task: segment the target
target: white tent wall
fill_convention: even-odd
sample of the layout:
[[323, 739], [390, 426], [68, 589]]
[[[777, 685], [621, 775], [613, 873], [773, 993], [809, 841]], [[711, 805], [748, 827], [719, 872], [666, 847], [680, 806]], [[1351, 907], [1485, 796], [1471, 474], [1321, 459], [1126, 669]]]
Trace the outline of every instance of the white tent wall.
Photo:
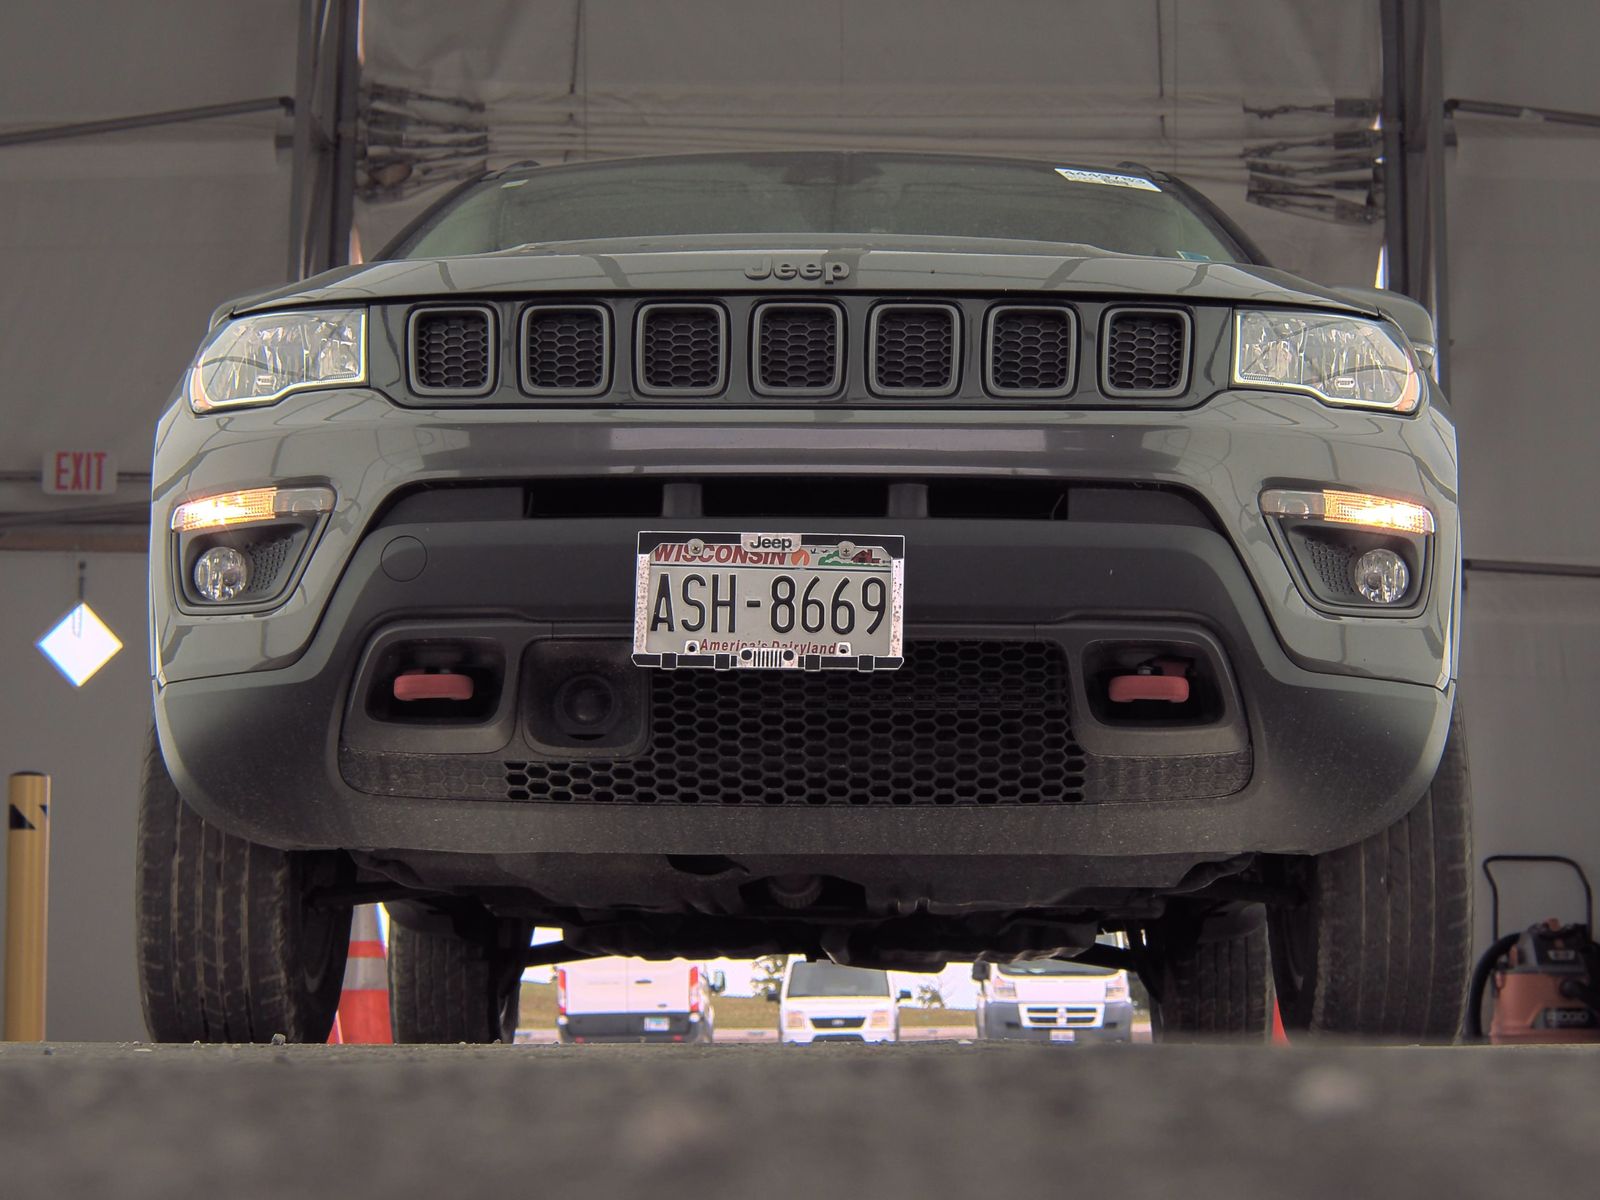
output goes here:
[[[1296, 217], [1245, 203], [1244, 147], [1353, 128], [1319, 111], [1250, 116], [1248, 107], [1310, 109], [1379, 94], [1377, 0], [1155, 0], [1141, 5], [1039, 0], [876, 0], [535, 0], [366, 0], [365, 69], [368, 79], [486, 102], [493, 164], [692, 150], [832, 146], [942, 148], [1093, 161], [1135, 159], [1188, 176], [1252, 231], [1279, 265], [1334, 283], [1370, 280], [1381, 230]], [[71, 503], [42, 496], [35, 477], [44, 450], [88, 446], [114, 450], [126, 472], [145, 469], [154, 421], [216, 303], [283, 278], [289, 235], [289, 121], [267, 115], [0, 150], [0, 511], [53, 510]], [[1459, 117], [1447, 161], [1452, 389], [1461, 428], [1468, 556], [1480, 559], [1600, 569], [1592, 448], [1600, 431], [1580, 357], [1592, 340], [1600, 249], [1591, 215], [1600, 203], [1600, 137], [1589, 131]], [[31, 646], [74, 597], [78, 555], [0, 553], [0, 669], [21, 682], [1, 708], [0, 770], [54, 770], [58, 789], [52, 1036], [118, 1039], [137, 1035], [127, 904], [138, 748], [147, 719], [140, 557], [89, 554], [90, 598], [128, 645], [83, 691], [73, 691]], [[1479, 802], [1479, 852], [1572, 850], [1600, 875], [1600, 817], [1587, 802], [1600, 745], [1587, 731], [1600, 652], [1600, 578], [1475, 572], [1468, 587], [1463, 664]], [[12, 0], [0, 7], [0, 131], [294, 93], [298, 4]], [[1451, 0], [1443, 6], [1444, 95], [1590, 111], [1596, 108], [1588, 48], [1600, 42], [1600, 8], [1585, 0]], [[357, 215], [366, 246], [375, 247], [436, 194], [438, 188], [397, 202], [364, 202]], [[1573, 908], [1564, 885], [1552, 878], [1507, 909], [1515, 923]], [[148, 485], [132, 478], [116, 500], [141, 502]]]
[[[1468, 571], [1462, 664], [1477, 809], [1478, 857], [1496, 853], [1571, 854], [1600, 881], [1600, 807], [1594, 794], [1600, 759], [1593, 718], [1600, 706], [1600, 527], [1591, 516], [1600, 506], [1595, 447], [1600, 444], [1600, 400], [1590, 364], [1600, 307], [1594, 287], [1600, 273], [1600, 129], [1456, 115], [1456, 145], [1447, 154], [1451, 392], [1459, 422], [1466, 551], [1469, 561], [1531, 566], [1532, 572]], [[1443, 7], [1442, 42], [1445, 97], [1594, 113], [1600, 110], [1591, 52], [1600, 41], [1600, 7], [1586, 0], [1543, 0], [1510, 6], [1490, 0], [1451, 0]], [[1520, 867], [1509, 879], [1502, 924], [1514, 929], [1549, 916], [1580, 919], [1575, 885], [1551, 870]], [[1479, 946], [1489, 941], [1487, 888], [1479, 890]], [[1578, 571], [1572, 578], [1541, 572], [1543, 566]]]
[[[46, 1035], [56, 1040], [127, 1040], [145, 1037], [134, 973], [133, 856], [137, 789], [150, 717], [145, 555], [137, 553], [77, 554], [0, 551], [0, 675], [8, 684], [0, 694], [0, 775], [33, 769], [52, 776]], [[80, 560], [85, 563], [85, 597], [94, 610], [125, 644], [122, 650], [80, 688], [74, 688], [32, 644], [77, 603]], [[0, 890], [4, 884], [4, 855], [0, 855]]]
[[[876, 0], [870, 5], [841, 0], [462, 0], [442, 22], [428, 0], [369, 0], [365, 9], [365, 71], [372, 80], [486, 103], [492, 164], [718, 150], [847, 148], [933, 149], [1095, 163], [1136, 160], [1189, 178], [1245, 225], [1278, 265], [1333, 283], [1371, 283], [1381, 237], [1378, 225], [1340, 225], [1246, 204], [1244, 146], [1356, 129], [1362, 124], [1311, 111], [1252, 116], [1249, 107], [1311, 109], [1348, 97], [1377, 101], [1380, 89], [1378, 7], [1375, 0], [1327, 0], [1314, 6], [1263, 0], [1161, 0], [1135, 5], [1082, 0]], [[357, 222], [369, 248], [381, 244], [441, 189], [402, 202], [362, 204]]]
[[[47, 514], [90, 505], [145, 505], [154, 426], [215, 305], [235, 294], [284, 280], [289, 238], [290, 153], [274, 141], [291, 127], [284, 117], [264, 115], [0, 147], [0, 434], [0, 512]], [[9, 681], [0, 703], [0, 774], [34, 768], [54, 775], [48, 1034], [59, 1039], [117, 1040], [144, 1037], [134, 980], [132, 848], [143, 741], [150, 721], [144, 554], [139, 553], [0, 552], [0, 675]], [[8, 0], [0, 6], [0, 133], [294, 94], [299, 5], [292, 0], [119, 2]], [[125, 649], [80, 690], [68, 683], [33, 646], [76, 600], [78, 561], [87, 563], [88, 600], [125, 643]], [[114, 498], [64, 499], [43, 494], [37, 476], [46, 450], [110, 449], [127, 478]]]
[[[0, 148], [0, 330], [0, 511], [64, 509], [85, 502], [44, 496], [37, 476], [46, 451], [69, 448], [110, 450], [124, 473], [147, 473], [154, 426], [216, 305], [235, 294], [283, 281], [288, 254], [289, 151], [275, 148], [275, 136], [290, 130], [287, 118], [264, 114]], [[0, 132], [294, 94], [298, 6], [293, 0], [254, 0], [248, 5], [179, 0], [150, 5], [10, 0], [0, 7]], [[148, 496], [147, 481], [126, 480], [116, 501], [135, 504]]]

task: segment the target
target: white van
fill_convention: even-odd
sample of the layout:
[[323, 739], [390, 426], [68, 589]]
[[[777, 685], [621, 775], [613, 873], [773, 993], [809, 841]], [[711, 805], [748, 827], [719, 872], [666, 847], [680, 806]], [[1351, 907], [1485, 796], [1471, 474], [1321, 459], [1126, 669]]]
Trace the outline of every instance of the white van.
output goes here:
[[899, 1040], [899, 1001], [911, 999], [907, 990], [895, 994], [886, 971], [803, 960], [789, 961], [780, 993], [773, 997], [780, 1002], [780, 1041], [791, 1045], [830, 1041], [869, 1042], [894, 1042]]
[[1128, 971], [1054, 959], [999, 964], [975, 963], [972, 976], [978, 984], [975, 1019], [977, 1037], [982, 1040], [1014, 1039], [1067, 1043], [1083, 1041], [1132, 1041], [1133, 1010]]
[[681, 961], [653, 962], [635, 958], [608, 957], [570, 964], [557, 969], [557, 1029], [563, 1043], [616, 1042], [712, 1042], [714, 1035], [713, 997], [725, 988], [724, 972], [709, 970], [704, 964]]

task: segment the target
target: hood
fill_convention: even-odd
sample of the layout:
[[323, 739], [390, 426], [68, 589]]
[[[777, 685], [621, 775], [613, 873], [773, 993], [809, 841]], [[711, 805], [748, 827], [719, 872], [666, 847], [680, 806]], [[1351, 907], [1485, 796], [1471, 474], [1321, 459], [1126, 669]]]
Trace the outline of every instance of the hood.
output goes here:
[[1107, 984], [1118, 977], [1114, 975], [1053, 976], [1005, 976], [1007, 981], [1016, 984], [1017, 1003], [1061, 1004], [1084, 1003], [1098, 1003], [1104, 1001]]
[[881, 1010], [891, 1010], [896, 1007], [896, 1002], [891, 996], [824, 996], [804, 997], [785, 998], [782, 1005], [783, 1009], [803, 1012], [811, 1016], [859, 1016]]
[[250, 295], [218, 311], [233, 314], [287, 307], [364, 304], [427, 298], [539, 292], [806, 292], [991, 292], [1118, 296], [1184, 301], [1312, 307], [1375, 315], [1376, 311], [1346, 296], [1274, 268], [1113, 254], [1094, 247], [1043, 243], [881, 235], [877, 236], [750, 236], [604, 240], [530, 245], [490, 254], [445, 258], [386, 261], [334, 270], [293, 285]]

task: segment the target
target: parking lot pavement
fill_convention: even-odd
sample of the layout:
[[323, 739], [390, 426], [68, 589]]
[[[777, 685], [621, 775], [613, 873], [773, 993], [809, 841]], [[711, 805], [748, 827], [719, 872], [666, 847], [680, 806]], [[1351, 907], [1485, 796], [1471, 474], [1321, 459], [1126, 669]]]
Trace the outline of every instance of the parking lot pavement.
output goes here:
[[861, 1046], [567, 1047], [156, 1047], [124, 1045], [0, 1046], [0, 1194], [7, 1198], [116, 1196], [121, 1200], [311, 1196], [471, 1196], [518, 1186], [542, 1195], [709, 1197], [941, 1197], [1001, 1191], [1050, 1197], [1086, 1190], [1127, 1200], [1261, 1196], [1271, 1200], [1592, 1195], [1600, 1161], [1600, 1048], [1489, 1049], [1193, 1047]]

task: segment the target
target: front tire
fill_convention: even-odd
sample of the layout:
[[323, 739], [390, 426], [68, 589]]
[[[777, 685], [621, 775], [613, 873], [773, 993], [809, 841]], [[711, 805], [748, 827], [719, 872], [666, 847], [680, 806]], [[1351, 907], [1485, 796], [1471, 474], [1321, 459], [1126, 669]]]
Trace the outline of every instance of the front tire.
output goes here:
[[503, 946], [498, 937], [472, 941], [447, 928], [418, 929], [391, 919], [388, 956], [392, 1032], [397, 1043], [471, 1043], [514, 1042], [520, 1010], [520, 983], [533, 926], [519, 922], [507, 923]]
[[154, 1040], [164, 1042], [268, 1042], [277, 1033], [292, 1042], [326, 1042], [337, 1011], [348, 948], [351, 912], [348, 907], [313, 909], [306, 901], [314, 889], [339, 883], [348, 873], [348, 860], [338, 853], [288, 852], [252, 843], [208, 824], [185, 803], [170, 777], [153, 730], [148, 745], [138, 818], [135, 908], [138, 980], [147, 1029]]
[[1461, 1031], [1471, 959], [1472, 873], [1470, 783], [1460, 702], [1453, 713], [1444, 753], [1429, 790], [1405, 817], [1361, 843], [1312, 858], [1287, 860], [1283, 872], [1306, 896], [1302, 904], [1274, 909], [1269, 920], [1282, 1017], [1287, 1030], [1433, 1042], [1452, 1042]]

